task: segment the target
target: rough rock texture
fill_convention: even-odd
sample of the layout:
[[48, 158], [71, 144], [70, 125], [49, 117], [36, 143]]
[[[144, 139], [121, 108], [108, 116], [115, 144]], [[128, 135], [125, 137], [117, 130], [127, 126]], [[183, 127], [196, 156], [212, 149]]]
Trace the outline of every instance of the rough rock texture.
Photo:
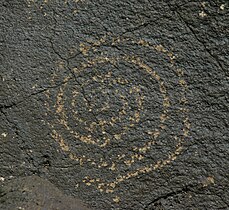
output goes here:
[[7, 209], [11, 210], [22, 209], [34, 209], [65, 210], [88, 210], [82, 203], [82, 202], [69, 196], [65, 196], [61, 191], [48, 181], [40, 178], [36, 176], [31, 176], [10, 180], [9, 179], [8, 183], [4, 183], [4, 186], [0, 188], [1, 189], [0, 193], [0, 209]]
[[[0, 34], [0, 168], [0, 176], [3, 183], [10, 179], [35, 175], [48, 180], [61, 190], [63, 194], [79, 198], [94, 209], [229, 209], [229, 107], [228, 103], [229, 81], [229, 6], [226, 0], [197, 1], [183, 0], [121, 0], [52, 0], [37, 1], [31, 0], [0, 0], [1, 23]], [[14, 206], [15, 200], [9, 198], [6, 203]]]

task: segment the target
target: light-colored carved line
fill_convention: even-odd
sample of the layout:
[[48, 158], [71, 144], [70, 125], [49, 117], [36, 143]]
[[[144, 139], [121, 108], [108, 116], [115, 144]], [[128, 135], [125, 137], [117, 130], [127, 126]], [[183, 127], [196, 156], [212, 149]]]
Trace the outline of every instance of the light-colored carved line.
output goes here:
[[[143, 168], [141, 168], [136, 171], [115, 178], [116, 181], [108, 183], [102, 183], [99, 178], [95, 179], [88, 179], [88, 177], [85, 178], [84, 181], [87, 185], [91, 185], [97, 183], [96, 186], [100, 191], [113, 192], [116, 185], [129, 178], [137, 176], [141, 173], [149, 172], [153, 170], [159, 169], [170, 163], [171, 161], [175, 160], [182, 150], [182, 145], [184, 141], [185, 137], [187, 137], [190, 128], [190, 124], [187, 115], [188, 110], [185, 108], [180, 108], [180, 111], [187, 117], [183, 121], [184, 125], [183, 132], [183, 138], [177, 138], [178, 143], [175, 152], [169, 155], [168, 159], [162, 161], [158, 161], [155, 165], [152, 164]], [[153, 46], [149, 43], [141, 40], [139, 41], [132, 41], [132, 43], [144, 46], [149, 47], [165, 54], [169, 57], [172, 68], [174, 65], [175, 56], [170, 52], [166, 50], [160, 45], [156, 46]], [[177, 69], [177, 73], [179, 78], [180, 78], [179, 83], [182, 86], [183, 90], [181, 103], [186, 104], [187, 100], [185, 96], [185, 92], [187, 88], [187, 85], [181, 77], [183, 74], [183, 70]], [[169, 99], [166, 94], [166, 91], [163, 80], [160, 83], [160, 90], [164, 98], [163, 102], [163, 106], [167, 108], [170, 106]], [[103, 39], [97, 42], [96, 42], [88, 48], [88, 50], [93, 49], [93, 50], [100, 45], [106, 43], [106, 39]], [[168, 111], [165, 109], [160, 117], [162, 124], [163, 128], [163, 124], [168, 117]], [[125, 39], [117, 39], [111, 44], [119, 43], [122, 41], [129, 41], [132, 39], [127, 38]], [[135, 59], [135, 62], [140, 64], [143, 67], [146, 67], [147, 71], [147, 72], [151, 73], [151, 69], [147, 69], [147, 66], [144, 66], [144, 63], [139, 62], [139, 59]], [[76, 160], [80, 158], [70, 152], [70, 158]], [[152, 72], [158, 81], [160, 81], [160, 77], [154, 72]], [[111, 168], [115, 169], [115, 163], [113, 163]], [[156, 131], [153, 135], [157, 136], [159, 135]], [[123, 156], [119, 156], [119, 160], [123, 158]], [[129, 59], [132, 58], [128, 56], [125, 58]], [[103, 58], [107, 61], [109, 58]], [[85, 68], [87, 65], [84, 64]], [[116, 62], [115, 60], [111, 62]], [[152, 140], [152, 145], [154, 143]], [[98, 61], [101, 62], [101, 60]], [[82, 157], [85, 158], [85, 156]]]
[[[158, 161], [158, 163], [153, 166], [152, 163], [150, 166], [140, 169], [141, 174], [143, 171], [149, 172], [153, 170], [159, 169], [170, 163], [172, 161], [174, 161], [181, 152], [183, 147], [182, 148], [182, 144], [184, 141], [185, 137], [187, 137], [189, 132], [190, 126], [189, 120], [186, 116], [183, 122], [184, 124], [183, 133], [183, 137], [179, 139], [175, 152], [170, 155], [169, 158], [163, 161]], [[117, 177], [115, 182], [107, 183], [103, 183], [97, 180], [97, 182], [100, 182], [97, 186], [97, 187], [100, 191], [104, 191], [108, 193], [112, 193], [113, 192], [116, 185], [121, 182], [132, 177], [138, 176], [139, 175], [139, 171], [137, 169], [137, 171], [129, 173], [128, 175], [120, 177], [118, 180]], [[179, 79], [179, 83], [182, 87], [183, 89], [182, 98], [181, 102], [183, 102], [187, 103], [187, 99], [185, 96], [185, 92], [187, 88], [187, 86], [186, 82], [182, 79], [181, 80], [181, 76], [183, 76], [183, 70], [179, 69], [177, 71]], [[172, 54], [174, 53], [169, 52], [166, 50], [160, 45], [153, 48], [160, 52], [166, 53], [170, 60], [171, 66], [173, 67], [175, 63], [174, 61], [176, 57]], [[160, 88], [164, 93], [164, 99], [163, 106], [165, 107], [169, 107], [170, 105], [169, 100], [166, 96], [165, 94], [166, 90], [164, 89], [164, 85], [162, 82]], [[162, 114], [160, 118], [161, 118], [162, 122], [167, 119], [167, 114], [166, 110], [163, 116]], [[144, 46], [150, 46], [147, 42], [143, 41], [141, 41], [137, 44], [140, 44]], [[95, 179], [90, 179], [89, 182], [86, 181], [88, 177], [85, 177], [87, 178], [82, 181], [86, 183], [91, 183], [91, 181]], [[187, 114], [188, 110], [184, 108], [180, 110], [184, 113]], [[105, 43], [104, 39], [101, 43]], [[118, 42], [120, 42], [120, 39], [118, 39]], [[158, 80], [160, 79], [158, 76]]]
[[[162, 122], [166, 120], [165, 115], [169, 106], [168, 96], [166, 94], [166, 89], [163, 82], [161, 80], [159, 75], [149, 67], [142, 62], [139, 58], [136, 58], [132, 56], [123, 56], [121, 59], [134, 64], [137, 65], [148, 73], [152, 76], [159, 82], [160, 90], [164, 99], [163, 102], [164, 109], [163, 113], [160, 118], [161, 122], [158, 129], [151, 133], [153, 134], [152, 140], [146, 142], [145, 146], [139, 149], [138, 151], [143, 152], [144, 152], [148, 151], [155, 142], [154, 140], [158, 137], [160, 133], [160, 129], [163, 129], [164, 129], [164, 126]], [[93, 140], [91, 136], [83, 136], [71, 130], [69, 126], [68, 126], [66, 114], [63, 109], [63, 101], [61, 104], [60, 102], [63, 97], [59, 97], [63, 95], [63, 91], [61, 88], [61, 90], [57, 97], [57, 114], [61, 113], [61, 118], [59, 121], [60, 125], [61, 124], [74, 135], [75, 138], [85, 143], [90, 144], [96, 145], [102, 147], [105, 147], [110, 141], [108, 138], [103, 144], [99, 145], [97, 144], [99, 143], [94, 140]], [[75, 154], [70, 154], [70, 158], [79, 161], [79, 159], [83, 165], [84, 162], [88, 162], [93, 165], [97, 165], [98, 168], [104, 167], [108, 167], [106, 160], [102, 159], [99, 162], [90, 158], [78, 158], [80, 157], [73, 155]], [[99, 57], [99, 58], [89, 61], [87, 65], [84, 63], [82, 66], [84, 67], [82, 68], [91, 67], [97, 62], [94, 61], [98, 61], [100, 63], [110, 62], [113, 63], [118, 61], [118, 59], [116, 58]], [[123, 162], [127, 165], [129, 166], [133, 164], [136, 160], [141, 160], [145, 157], [136, 153], [129, 158], [129, 160], [126, 159], [121, 162]], [[116, 170], [116, 168], [111, 166], [110, 165], [110, 170]], [[116, 161], [120, 162], [120, 158], [116, 157]], [[114, 165], [114, 162], [111, 164]], [[79, 70], [82, 71], [82, 69]], [[136, 152], [136, 147], [135, 150]]]

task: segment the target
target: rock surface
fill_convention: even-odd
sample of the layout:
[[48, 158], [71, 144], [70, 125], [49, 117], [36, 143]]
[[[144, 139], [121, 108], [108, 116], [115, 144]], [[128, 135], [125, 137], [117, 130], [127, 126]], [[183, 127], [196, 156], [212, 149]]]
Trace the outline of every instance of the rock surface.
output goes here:
[[[226, 0], [193, 1], [187, 0], [103, 0], [46, 0], [42, 1], [30, 0], [0, 0], [1, 23], [0, 34], [0, 179], [8, 181], [11, 176], [17, 178], [35, 175], [51, 182], [65, 195], [70, 195], [80, 199], [92, 209], [156, 209], [212, 209], [229, 209], [229, 203], [229, 101], [228, 97], [229, 87], [229, 6]], [[9, 198], [2, 209], [18, 205], [16, 200]], [[28, 205], [37, 205], [30, 201]], [[14, 196], [13, 192], [6, 195]]]
[[0, 196], [0, 209], [18, 210], [19, 209], [23, 210], [30, 209], [38, 209], [59, 210], [86, 210], [89, 208], [86, 208], [81, 201], [69, 196], [64, 195], [61, 191], [48, 181], [43, 179], [36, 176], [31, 176], [10, 180], [1, 187]]

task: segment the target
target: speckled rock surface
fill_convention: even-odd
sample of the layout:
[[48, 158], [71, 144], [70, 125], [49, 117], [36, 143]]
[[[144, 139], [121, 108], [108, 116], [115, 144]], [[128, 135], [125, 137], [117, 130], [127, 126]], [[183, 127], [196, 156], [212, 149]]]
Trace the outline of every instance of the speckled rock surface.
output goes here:
[[[0, 80], [0, 175], [3, 185], [7, 180], [36, 175], [54, 184], [64, 195], [79, 198], [92, 209], [213, 209], [229, 209], [229, 131], [228, 127], [229, 113], [228, 99], [229, 85], [229, 27], [229, 6], [227, 0], [195, 1], [173, 0], [169, 1], [143, 0], [120, 1], [116, 0], [95, 1], [89, 0], [47, 0], [41, 1], [27, 0], [1, 0], [0, 5], [1, 22], [0, 35]], [[8, 199], [7, 203], [13, 206], [15, 201]]]
[[64, 195], [61, 191], [48, 181], [37, 176], [30, 176], [26, 177], [7, 180], [1, 188], [0, 195], [0, 209], [6, 209], [13, 210], [19, 209], [23, 210], [28, 209], [38, 209], [61, 210], [88, 210], [85, 206], [81, 201], [69, 196]]

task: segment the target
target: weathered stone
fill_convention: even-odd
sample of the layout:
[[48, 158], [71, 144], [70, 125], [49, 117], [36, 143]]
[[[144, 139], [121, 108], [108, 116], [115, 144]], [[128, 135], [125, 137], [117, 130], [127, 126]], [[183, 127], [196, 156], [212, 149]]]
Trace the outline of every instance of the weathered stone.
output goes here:
[[34, 1], [30, 0], [0, 0], [1, 22], [0, 43], [0, 178], [7, 181], [11, 175], [17, 178], [35, 175], [51, 181], [64, 194], [79, 198], [95, 209], [229, 209], [229, 131], [228, 127], [229, 111], [228, 101], [229, 84], [228, 80], [229, 58], [229, 27], [228, 2], [224, 0], [199, 1], [181, 0], [160, 1], [152, 0], [107, 0], [103, 1], [77, 0]]

